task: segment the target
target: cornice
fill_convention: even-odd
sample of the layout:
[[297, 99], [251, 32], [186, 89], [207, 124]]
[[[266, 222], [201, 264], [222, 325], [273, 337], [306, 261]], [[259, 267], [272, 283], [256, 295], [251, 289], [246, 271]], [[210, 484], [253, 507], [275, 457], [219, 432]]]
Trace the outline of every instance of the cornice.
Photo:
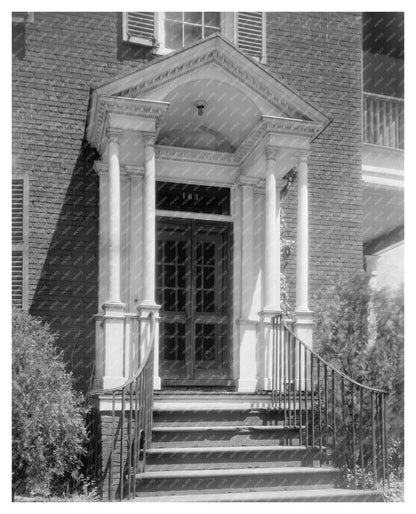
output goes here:
[[267, 116], [262, 116], [260, 123], [256, 125], [251, 132], [241, 144], [234, 154], [237, 162], [242, 163], [248, 156], [253, 148], [257, 146], [260, 141], [268, 134], [283, 135], [281, 134], [308, 138], [310, 140], [321, 130], [322, 126], [319, 122], [312, 122], [286, 118]]
[[200, 56], [188, 60], [166, 70], [147, 80], [126, 89], [120, 92], [119, 96], [134, 98], [138, 98], [146, 94], [163, 86], [176, 79], [181, 78], [193, 72], [204, 68], [212, 64], [216, 64], [240, 82], [244, 84], [258, 94], [269, 103], [289, 117], [301, 119], [305, 116], [288, 102], [283, 99], [282, 90], [278, 94], [264, 81], [258, 79], [256, 75], [247, 70], [247, 67], [244, 67], [229, 59], [225, 54], [215, 49], [210, 52]]
[[173, 147], [161, 145], [156, 145], [155, 148], [156, 159], [175, 161], [188, 162], [206, 163], [223, 166], [238, 167], [238, 162], [233, 154], [223, 152], [176, 147]]
[[115, 127], [109, 127], [109, 117], [112, 115], [120, 116], [125, 118], [154, 119], [157, 134], [161, 121], [169, 106], [167, 102], [161, 102], [119, 97], [121, 96], [113, 97], [100, 96], [96, 100], [93, 112], [93, 116], [90, 122], [88, 133], [89, 140], [92, 146], [98, 149], [102, 147], [103, 141], [106, 137], [106, 129]]

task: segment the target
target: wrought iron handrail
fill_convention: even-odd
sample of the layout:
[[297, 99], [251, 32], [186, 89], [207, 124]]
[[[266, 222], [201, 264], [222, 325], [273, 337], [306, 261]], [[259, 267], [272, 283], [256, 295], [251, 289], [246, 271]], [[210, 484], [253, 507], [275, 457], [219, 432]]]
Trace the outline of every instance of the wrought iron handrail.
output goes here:
[[387, 447], [387, 391], [361, 384], [326, 361], [299, 339], [287, 325], [280, 314], [272, 319], [273, 336], [272, 357], [272, 407], [283, 411], [284, 422], [286, 426], [298, 427], [300, 444], [319, 448], [321, 465], [329, 461], [338, 466], [346, 465], [351, 473], [352, 487], [377, 487], [378, 477], [382, 479], [383, 486], [388, 482]]
[[[118, 497], [120, 501], [134, 497], [136, 490], [136, 475], [144, 471], [146, 456], [146, 450], [150, 447], [152, 426], [153, 406], [153, 384], [154, 348], [156, 324], [154, 315], [150, 312], [149, 317], [150, 325], [148, 343], [144, 356], [136, 373], [123, 384], [117, 387], [95, 390], [91, 394], [91, 396], [111, 396], [110, 437], [110, 447], [107, 464], [101, 464], [108, 472], [108, 501], [114, 501], [114, 487], [118, 492]], [[96, 444], [99, 438], [97, 432], [100, 421], [96, 418], [93, 422]], [[119, 470], [118, 474], [114, 471], [116, 458], [119, 463]], [[138, 334], [139, 334], [138, 346], [140, 349], [140, 338], [141, 330], [139, 326]], [[116, 407], [116, 399], [120, 405]], [[99, 468], [97, 463], [95, 469]], [[101, 443], [103, 438], [101, 433]]]

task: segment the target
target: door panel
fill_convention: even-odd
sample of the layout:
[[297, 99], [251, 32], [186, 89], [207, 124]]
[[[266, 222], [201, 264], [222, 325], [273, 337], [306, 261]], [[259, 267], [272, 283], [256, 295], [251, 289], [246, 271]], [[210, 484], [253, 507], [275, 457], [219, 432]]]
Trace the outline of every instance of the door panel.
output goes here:
[[229, 296], [230, 264], [230, 223], [214, 223], [192, 220], [164, 219], [158, 220], [157, 261], [157, 298], [161, 305], [160, 356], [160, 374], [165, 385], [216, 383], [227, 383], [229, 378], [230, 300]]

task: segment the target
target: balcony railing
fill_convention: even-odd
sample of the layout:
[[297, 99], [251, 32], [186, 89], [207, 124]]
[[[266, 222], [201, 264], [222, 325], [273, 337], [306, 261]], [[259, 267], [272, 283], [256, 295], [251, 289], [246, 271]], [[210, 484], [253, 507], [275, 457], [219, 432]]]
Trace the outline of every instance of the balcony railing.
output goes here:
[[391, 148], [404, 149], [404, 100], [399, 98], [385, 96], [376, 94], [363, 93], [363, 142]]

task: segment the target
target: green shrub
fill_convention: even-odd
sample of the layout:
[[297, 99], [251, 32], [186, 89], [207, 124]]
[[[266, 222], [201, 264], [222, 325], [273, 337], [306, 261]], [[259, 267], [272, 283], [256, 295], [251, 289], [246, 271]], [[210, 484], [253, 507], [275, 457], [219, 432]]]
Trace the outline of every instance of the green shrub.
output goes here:
[[[387, 410], [387, 439], [389, 463], [389, 471], [396, 477], [402, 477], [404, 464], [404, 297], [402, 289], [395, 293], [384, 291], [377, 292], [371, 290], [368, 277], [363, 272], [339, 280], [315, 302], [315, 331], [314, 335], [317, 350], [320, 356], [360, 383], [388, 391]], [[344, 436], [345, 442], [343, 452], [348, 451], [349, 432], [347, 427], [340, 427], [340, 437]], [[363, 411], [370, 410], [367, 405]], [[348, 392], [346, 398], [348, 403]]]
[[50, 331], [48, 325], [43, 324], [23, 311], [15, 310], [12, 316], [12, 475], [13, 497], [18, 489], [27, 492], [37, 490], [50, 491], [70, 478], [72, 473], [76, 475], [81, 465], [81, 457], [85, 452], [86, 434], [83, 417], [82, 397], [73, 390], [71, 374], [66, 372], [62, 356], [57, 354], [55, 346], [55, 336]]

